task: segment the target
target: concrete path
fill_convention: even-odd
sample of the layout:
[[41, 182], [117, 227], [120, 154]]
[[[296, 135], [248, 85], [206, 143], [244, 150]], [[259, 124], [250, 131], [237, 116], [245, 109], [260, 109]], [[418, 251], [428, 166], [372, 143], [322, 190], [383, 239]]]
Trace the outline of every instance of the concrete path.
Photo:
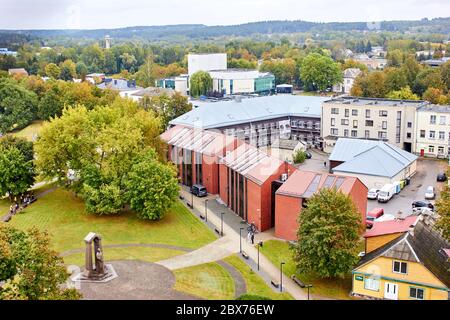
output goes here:
[[[218, 261], [232, 254], [240, 252], [240, 243], [242, 244], [242, 248], [253, 262], [257, 261], [258, 252], [254, 246], [247, 242], [245, 238], [246, 232], [246, 226], [241, 223], [239, 217], [223, 205], [218, 204], [214, 197], [208, 196], [208, 222], [211, 227], [221, 230], [221, 223], [220, 212], [224, 212], [228, 219], [224, 219], [223, 229], [224, 235], [219, 239], [197, 250], [165, 260], [157, 262], [161, 265], [171, 270], [173, 270], [206, 263]], [[273, 280], [278, 283], [280, 279], [280, 271], [278, 267], [273, 265], [264, 255], [259, 254], [260, 268], [260, 274], [266, 275], [262, 278], [267, 282]], [[295, 283], [289, 278], [283, 275], [283, 290], [290, 293], [296, 300], [307, 300], [307, 294]], [[197, 217], [205, 212], [205, 199], [194, 197], [194, 208], [192, 210]], [[255, 244], [262, 238], [272, 238], [272, 235], [258, 234], [255, 237]], [[182, 189], [181, 194], [190, 204], [191, 198], [187, 190]], [[242, 241], [240, 242], [239, 228], [245, 228], [242, 234]]]

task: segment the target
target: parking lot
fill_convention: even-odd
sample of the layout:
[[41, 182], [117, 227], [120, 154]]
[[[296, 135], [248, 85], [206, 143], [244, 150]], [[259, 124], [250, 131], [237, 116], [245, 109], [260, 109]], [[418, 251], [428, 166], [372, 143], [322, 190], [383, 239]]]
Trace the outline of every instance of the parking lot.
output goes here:
[[[444, 184], [445, 183], [436, 181], [437, 174], [440, 172], [446, 171], [448, 164], [446, 160], [423, 159], [418, 159], [417, 164], [417, 172], [411, 179], [411, 183], [403, 189], [400, 193], [396, 195], [387, 203], [380, 203], [376, 200], [368, 200], [368, 211], [377, 207], [383, 208], [386, 213], [403, 217], [410, 215], [412, 212], [412, 202], [418, 200], [425, 200], [424, 196], [427, 186], [435, 186], [437, 197]], [[312, 158], [307, 160], [299, 166], [300, 169], [326, 173], [329, 169], [324, 167], [324, 163], [328, 158], [326, 154], [312, 150], [308, 150], [312, 153]], [[429, 201], [434, 204], [435, 200]]]

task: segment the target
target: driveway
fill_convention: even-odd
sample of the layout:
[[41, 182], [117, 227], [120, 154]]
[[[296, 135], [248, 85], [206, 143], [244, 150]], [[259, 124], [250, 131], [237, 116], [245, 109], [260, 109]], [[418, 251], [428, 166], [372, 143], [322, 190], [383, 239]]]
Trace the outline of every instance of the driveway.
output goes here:
[[[411, 179], [411, 183], [407, 186], [398, 194], [387, 203], [380, 203], [375, 200], [368, 200], [368, 211], [374, 208], [379, 207], [384, 208], [385, 213], [393, 214], [397, 214], [402, 217], [410, 215], [412, 213], [412, 209], [411, 205], [413, 201], [420, 200], [425, 200], [424, 196], [427, 186], [435, 186], [438, 196], [444, 184], [441, 182], [437, 182], [436, 179], [438, 173], [446, 170], [447, 166], [447, 162], [443, 161], [427, 159], [418, 159], [417, 164], [417, 172]], [[433, 203], [436, 201], [430, 201]]]

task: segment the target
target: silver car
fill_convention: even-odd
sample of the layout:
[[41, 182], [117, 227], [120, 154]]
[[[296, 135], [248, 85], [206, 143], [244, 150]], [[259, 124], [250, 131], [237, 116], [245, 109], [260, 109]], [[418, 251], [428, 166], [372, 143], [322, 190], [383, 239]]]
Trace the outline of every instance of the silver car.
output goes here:
[[425, 199], [430, 200], [434, 199], [435, 197], [435, 190], [433, 186], [428, 186], [425, 193]]
[[371, 188], [368, 192], [367, 199], [369, 199], [374, 200], [378, 198], [378, 196], [379, 190], [374, 188]]

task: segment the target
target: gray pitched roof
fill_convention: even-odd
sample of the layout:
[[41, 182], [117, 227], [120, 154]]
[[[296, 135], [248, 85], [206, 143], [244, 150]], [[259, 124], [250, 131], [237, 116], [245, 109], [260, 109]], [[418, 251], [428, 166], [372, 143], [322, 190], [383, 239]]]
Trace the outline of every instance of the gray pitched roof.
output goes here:
[[450, 243], [444, 239], [430, 226], [423, 221], [419, 221], [414, 228], [414, 232], [405, 234], [395, 239], [371, 252], [362, 257], [356, 267], [357, 268], [381, 256], [402, 260], [416, 262], [421, 264], [425, 267], [435, 276], [448, 288], [450, 288], [450, 265], [449, 258], [442, 249], [450, 249]]
[[233, 101], [226, 101], [202, 103], [195, 103], [198, 107], [183, 115], [171, 121], [170, 125], [182, 125], [200, 127], [207, 129], [224, 127], [238, 124], [271, 119], [289, 116], [302, 116], [316, 118], [320, 118], [322, 113], [321, 108], [321, 103], [329, 98], [309, 96], [277, 95], [242, 99], [241, 102]]
[[343, 163], [333, 169], [334, 171], [381, 176], [388, 177], [393, 177], [417, 159], [417, 156], [403, 150], [397, 147], [381, 141], [355, 139], [339, 138], [329, 159], [332, 161], [343, 161]]

